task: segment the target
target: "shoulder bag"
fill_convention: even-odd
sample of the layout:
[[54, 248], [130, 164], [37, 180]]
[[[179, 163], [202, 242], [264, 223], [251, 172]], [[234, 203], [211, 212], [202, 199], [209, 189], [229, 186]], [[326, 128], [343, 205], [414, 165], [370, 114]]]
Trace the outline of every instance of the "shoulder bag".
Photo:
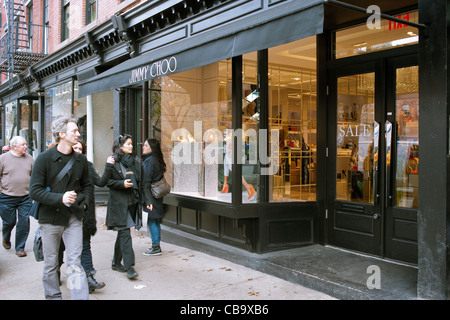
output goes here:
[[[74, 163], [78, 155], [78, 153], [74, 151], [73, 155], [69, 161], [56, 177], [50, 187], [47, 187], [47, 191], [49, 191], [56, 186], [56, 185], [67, 173], [70, 170]], [[37, 221], [38, 218], [39, 208], [39, 202], [34, 200], [29, 210], [29, 216], [30, 216], [34, 217]]]
[[171, 187], [167, 182], [165, 179], [164, 175], [161, 180], [150, 185], [150, 189], [152, 193], [153, 196], [157, 199], [161, 198], [170, 193], [171, 189]]

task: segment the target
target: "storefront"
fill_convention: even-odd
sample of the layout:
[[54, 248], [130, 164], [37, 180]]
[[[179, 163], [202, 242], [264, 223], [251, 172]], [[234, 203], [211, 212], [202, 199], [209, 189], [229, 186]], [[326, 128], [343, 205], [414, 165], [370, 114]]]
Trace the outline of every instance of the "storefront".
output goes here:
[[[114, 17], [110, 25], [119, 32], [134, 30], [140, 37], [128, 37], [128, 52], [121, 46], [114, 46], [102, 52], [102, 56], [121, 56], [112, 67], [79, 68], [72, 101], [79, 101], [79, 116], [89, 112], [91, 103], [100, 130], [108, 130], [108, 149], [113, 135], [132, 133], [139, 156], [142, 143], [149, 137], [160, 139], [167, 165], [166, 179], [172, 183], [172, 193], [165, 197], [166, 211], [164, 223], [169, 226], [261, 254], [272, 251], [315, 244], [333, 246], [413, 265], [419, 269], [418, 290], [423, 297], [445, 294], [447, 268], [447, 215], [448, 97], [446, 64], [447, 48], [439, 34], [447, 26], [445, 10], [430, 9], [428, 1], [378, 1], [382, 16], [374, 16], [364, 10], [374, 3], [368, 1], [223, 1], [204, 7], [204, 14], [185, 15], [182, 2], [153, 16], [142, 7], [136, 12]], [[101, 171], [107, 151], [98, 148], [97, 166]], [[154, 32], [155, 21], [164, 16], [167, 23], [158, 32]], [[129, 57], [130, 47], [140, 53]], [[46, 102], [52, 96], [46, 88]]]

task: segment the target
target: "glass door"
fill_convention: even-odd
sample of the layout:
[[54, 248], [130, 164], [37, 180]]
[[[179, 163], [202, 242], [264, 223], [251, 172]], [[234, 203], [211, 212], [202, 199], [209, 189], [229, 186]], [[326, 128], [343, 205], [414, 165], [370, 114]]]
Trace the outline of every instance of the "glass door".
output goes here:
[[333, 76], [335, 88], [331, 94], [331, 114], [332, 124], [329, 128], [329, 181], [328, 202], [329, 244], [377, 255], [381, 254], [381, 209], [378, 189], [380, 173], [378, 159], [380, 147], [380, 122], [377, 118], [377, 109], [380, 108], [377, 97], [375, 64], [360, 66], [360, 73], [341, 75], [339, 71]]
[[418, 66], [405, 64], [408, 60], [403, 59], [389, 63], [388, 75], [389, 75], [387, 98], [387, 116], [392, 119], [392, 135], [386, 137], [386, 143], [392, 146], [386, 161], [386, 257], [413, 263], [417, 263], [417, 217], [419, 182], [419, 109]]
[[328, 244], [406, 262], [417, 263], [417, 217], [419, 181], [419, 105], [417, 56], [407, 56], [382, 60], [337, 68], [330, 73], [331, 82], [329, 99], [328, 152], [327, 188]]

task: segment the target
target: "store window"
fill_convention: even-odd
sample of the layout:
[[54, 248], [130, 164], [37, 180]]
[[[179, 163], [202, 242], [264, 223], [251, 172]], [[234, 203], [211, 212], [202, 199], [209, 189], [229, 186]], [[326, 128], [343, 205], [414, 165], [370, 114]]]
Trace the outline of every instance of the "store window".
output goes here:
[[316, 201], [316, 170], [317, 120], [316, 114], [317, 108], [316, 37], [311, 37], [269, 49], [269, 130], [278, 130], [279, 140], [279, 165], [278, 172], [269, 178], [269, 200], [274, 202], [291, 201]]
[[231, 202], [231, 190], [223, 193], [224, 175], [224, 153], [231, 128], [231, 59], [229, 59], [191, 70], [153, 80], [150, 85], [151, 116], [154, 126], [153, 137], [161, 136], [161, 146], [167, 166], [166, 179], [172, 182], [172, 193], [176, 194], [227, 202]]
[[5, 136], [4, 145], [9, 145], [10, 140], [16, 135], [17, 135], [17, 102], [15, 101], [13, 102], [7, 103], [5, 106]]
[[[342, 30], [336, 32], [336, 41], [335, 56], [337, 59], [347, 57], [399, 47], [410, 45], [418, 43], [418, 29], [407, 25], [392, 21], [381, 19], [379, 29], [365, 23], [361, 25]], [[418, 11], [413, 11], [396, 16], [399, 18], [408, 21], [418, 23]]]
[[73, 115], [79, 119], [81, 137], [86, 142], [86, 132], [85, 128], [86, 118], [86, 98], [78, 98], [78, 88], [77, 81], [70, 81], [45, 90], [45, 123], [46, 127], [45, 134], [45, 144], [47, 147], [53, 142], [52, 129], [52, 123], [57, 117], [68, 115]]
[[38, 154], [38, 147], [39, 135], [38, 104], [37, 100], [19, 100], [20, 114], [20, 124], [19, 135], [26, 139], [28, 148], [27, 152], [35, 158], [37, 158]]

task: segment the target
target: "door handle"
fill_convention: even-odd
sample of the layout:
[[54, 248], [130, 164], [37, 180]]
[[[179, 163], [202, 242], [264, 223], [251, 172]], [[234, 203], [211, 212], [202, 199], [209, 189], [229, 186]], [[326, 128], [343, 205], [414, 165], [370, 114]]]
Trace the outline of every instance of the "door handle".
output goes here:
[[378, 204], [379, 200], [378, 187], [378, 166], [379, 144], [379, 123], [375, 121], [374, 120], [373, 127], [373, 140], [374, 138], [373, 145], [373, 166], [372, 171], [373, 169], [372, 180], [373, 178], [372, 185], [373, 189], [372, 191], [372, 195], [374, 195], [374, 205]]
[[386, 202], [385, 205], [389, 205], [392, 199], [391, 190], [391, 186], [390, 188], [391, 182], [391, 174], [390, 170], [391, 166], [391, 155], [392, 145], [391, 147], [392, 139], [392, 124], [391, 122], [387, 120], [385, 124], [385, 132], [386, 146], [385, 144], [386, 152], [386, 170], [385, 174], [386, 182], [386, 194], [385, 198]]
[[380, 214], [376, 213], [374, 214], [373, 215], [373, 220], [377, 220], [382, 216]]

